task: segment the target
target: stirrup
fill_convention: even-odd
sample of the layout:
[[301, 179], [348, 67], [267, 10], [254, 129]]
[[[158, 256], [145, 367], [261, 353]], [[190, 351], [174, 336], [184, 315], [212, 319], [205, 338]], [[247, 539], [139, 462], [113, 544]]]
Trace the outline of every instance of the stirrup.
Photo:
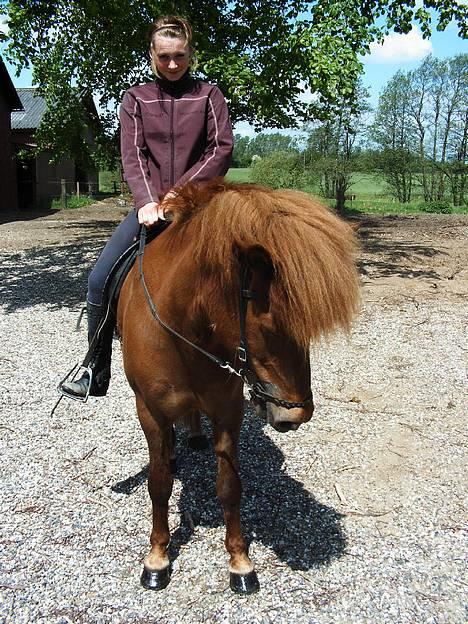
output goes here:
[[[60, 382], [57, 387], [57, 391], [63, 396], [67, 398], [85, 403], [88, 399], [92, 383], [93, 377], [93, 372], [90, 366], [84, 366], [77, 363], [65, 376]], [[77, 376], [77, 375], [80, 370], [81, 369], [89, 374], [89, 382], [87, 392], [85, 396], [81, 397], [73, 395], [68, 392], [63, 388], [63, 384], [67, 381], [73, 382]]]

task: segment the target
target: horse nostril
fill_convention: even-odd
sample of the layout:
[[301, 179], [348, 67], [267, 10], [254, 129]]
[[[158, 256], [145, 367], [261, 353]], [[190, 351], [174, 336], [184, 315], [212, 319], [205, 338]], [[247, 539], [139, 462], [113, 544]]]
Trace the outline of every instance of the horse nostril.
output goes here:
[[274, 423], [274, 428], [280, 432], [284, 433], [292, 430], [296, 431], [299, 427], [299, 424], [288, 421], [279, 421], [281, 422]]

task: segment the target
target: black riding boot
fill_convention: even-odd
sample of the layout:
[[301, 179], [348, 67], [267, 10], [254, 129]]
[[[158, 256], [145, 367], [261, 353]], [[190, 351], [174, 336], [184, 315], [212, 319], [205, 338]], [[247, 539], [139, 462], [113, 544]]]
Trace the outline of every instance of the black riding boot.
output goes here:
[[82, 366], [91, 370], [91, 386], [89, 372], [85, 371], [81, 378], [74, 381], [66, 381], [61, 384], [60, 389], [64, 394], [79, 399], [84, 399], [88, 396], [105, 396], [108, 388], [111, 375], [111, 362], [114, 319], [110, 318], [103, 322], [101, 307], [87, 302], [88, 340], [90, 348]]

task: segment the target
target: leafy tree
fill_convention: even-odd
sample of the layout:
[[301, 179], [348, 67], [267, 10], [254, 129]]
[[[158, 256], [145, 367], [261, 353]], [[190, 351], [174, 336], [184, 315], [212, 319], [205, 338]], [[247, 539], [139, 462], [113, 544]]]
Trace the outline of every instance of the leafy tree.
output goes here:
[[250, 139], [248, 136], [242, 136], [239, 134], [234, 135], [234, 147], [233, 154], [232, 163], [234, 167], [249, 167], [251, 164], [251, 156], [248, 150]]
[[[54, 147], [57, 157], [72, 150], [66, 124], [62, 132], [59, 120], [69, 106], [68, 94], [71, 84], [100, 97], [101, 107], [109, 111], [101, 121], [102, 136], [111, 136], [115, 129], [115, 109], [125, 89], [136, 83], [150, 78], [146, 34], [149, 23], [159, 14], [176, 12], [185, 16], [192, 22], [197, 38], [200, 74], [218, 83], [228, 98], [233, 121], [249, 120], [258, 127], [289, 127], [306, 119], [316, 118], [338, 106], [344, 99], [354, 102], [356, 81], [362, 70], [359, 55], [368, 53], [371, 42], [381, 39], [390, 30], [409, 32], [413, 20], [420, 24], [424, 36], [429, 36], [431, 27], [430, 7], [437, 12], [437, 29], [444, 29], [452, 19], [457, 20], [460, 36], [466, 36], [468, 10], [461, 0], [424, 0], [418, 8], [413, 0], [319, 0], [312, 3], [307, 0], [222, 0], [207, 0], [201, 4], [186, 0], [57, 0], [48, 2], [29, 0], [0, 0], [0, 10], [9, 14], [8, 56], [21, 68], [33, 63], [35, 80], [51, 109], [50, 127], [43, 136]], [[299, 97], [308, 88], [316, 97], [306, 106]]]
[[235, 134], [233, 161], [234, 166], [243, 167], [249, 167], [252, 163], [253, 159], [270, 155], [276, 152], [298, 152], [296, 138], [289, 134], [282, 134], [278, 132], [276, 133], [261, 133], [250, 138]]
[[421, 188], [425, 202], [441, 202], [449, 188], [454, 205], [463, 204], [467, 185], [468, 81], [468, 55], [462, 54], [448, 60], [438, 60], [428, 56], [416, 70], [407, 73], [399, 72], [389, 81], [381, 95], [371, 135], [380, 152], [375, 162], [377, 167], [384, 175], [394, 195], [402, 202], [410, 201], [416, 185]]
[[393, 195], [402, 203], [410, 202], [412, 197], [415, 168], [415, 136], [412, 124], [408, 94], [410, 89], [409, 78], [399, 70], [386, 85], [379, 99], [379, 103], [374, 122], [369, 134], [378, 146], [380, 152], [376, 164], [377, 169], [382, 173]]
[[363, 137], [366, 126], [366, 117], [370, 110], [367, 92], [359, 82], [357, 89], [359, 96], [357, 105], [350, 106], [344, 99], [338, 110], [332, 111], [325, 116], [329, 118], [320, 124], [310, 124], [308, 142], [305, 157], [308, 168], [314, 171], [319, 179], [320, 191], [324, 197], [336, 199], [336, 207], [339, 212], [344, 212], [347, 192], [354, 182], [353, 175], [358, 169], [358, 156], [360, 152], [357, 142], [359, 137]]
[[255, 155], [262, 157], [269, 155], [275, 152], [297, 152], [296, 139], [292, 135], [277, 133], [261, 133], [252, 138], [249, 143], [248, 150], [252, 157]]
[[[468, 54], [456, 56], [448, 61], [447, 68], [447, 87], [443, 90], [442, 107], [442, 116], [443, 120], [440, 156], [432, 162], [440, 170], [448, 181], [453, 204], [457, 206], [468, 203], [465, 194], [468, 190], [468, 62]], [[441, 178], [437, 200], [442, 198], [443, 181]]]

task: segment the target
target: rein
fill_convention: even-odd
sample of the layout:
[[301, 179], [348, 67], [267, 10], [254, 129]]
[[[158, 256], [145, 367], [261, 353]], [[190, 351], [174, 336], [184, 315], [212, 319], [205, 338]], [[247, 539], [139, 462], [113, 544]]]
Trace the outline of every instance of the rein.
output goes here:
[[249, 390], [250, 398], [264, 404], [269, 403], [288, 409], [301, 408], [313, 401], [312, 391], [303, 402], [293, 402], [279, 398], [267, 392], [255, 373], [250, 367], [250, 361], [248, 345], [245, 331], [248, 300], [255, 298], [255, 294], [249, 290], [251, 275], [250, 269], [245, 266], [241, 269], [242, 273], [239, 292], [239, 306], [240, 342], [237, 350], [239, 361], [246, 365], [237, 369], [230, 363], [210, 353], [186, 338], [168, 325], [162, 320], [152, 299], [145, 281], [143, 269], [143, 260], [146, 238], [146, 225], [141, 225], [138, 254], [139, 276], [150, 311], [157, 322], [169, 333], [202, 354], [218, 366], [241, 378]]

